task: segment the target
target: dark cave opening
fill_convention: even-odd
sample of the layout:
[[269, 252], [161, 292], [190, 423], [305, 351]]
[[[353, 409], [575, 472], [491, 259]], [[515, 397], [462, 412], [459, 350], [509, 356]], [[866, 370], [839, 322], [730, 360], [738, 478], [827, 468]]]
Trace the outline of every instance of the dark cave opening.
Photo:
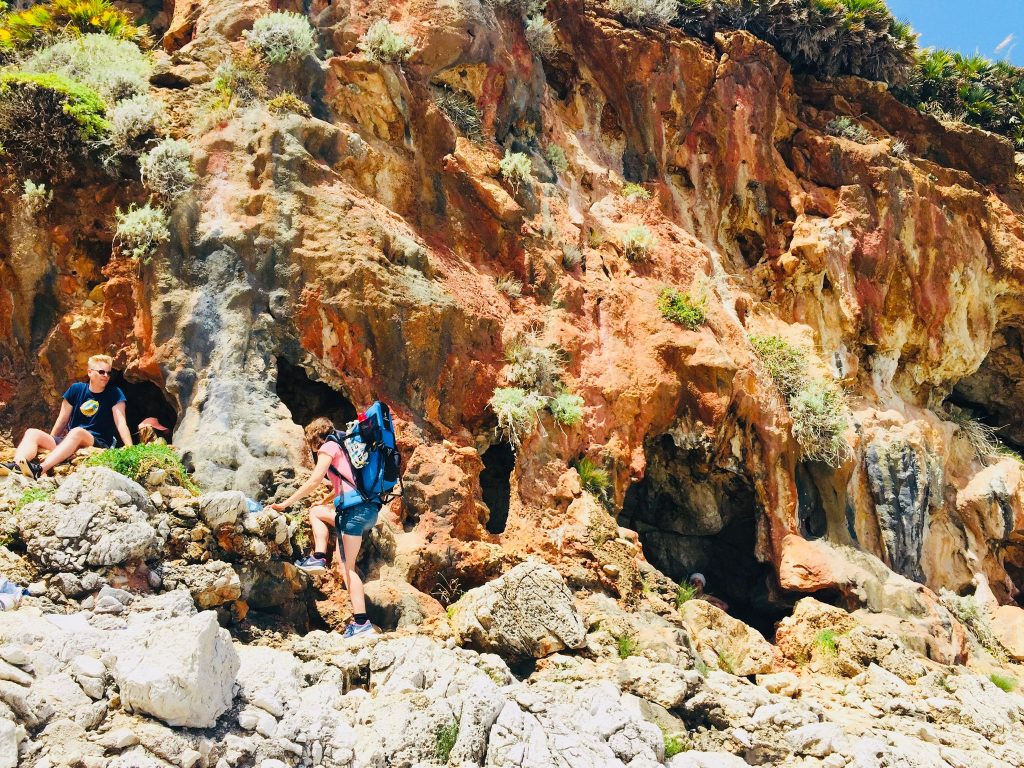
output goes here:
[[160, 387], [151, 381], [132, 381], [125, 379], [123, 373], [115, 373], [113, 383], [124, 393], [126, 400], [126, 419], [134, 440], [138, 432], [138, 424], [145, 419], [154, 417], [169, 431], [157, 434], [170, 442], [178, 417], [177, 410]]
[[801, 536], [807, 539], [816, 539], [823, 538], [827, 533], [827, 519], [818, 488], [807, 466], [800, 462], [796, 469], [796, 481], [798, 505], [797, 513]]
[[1004, 327], [994, 333], [990, 352], [976, 372], [957, 383], [945, 402], [957, 407], [960, 413], [951, 410], [952, 416], [974, 419], [996, 430], [998, 439], [1019, 451], [1024, 450], [1024, 410], [1021, 406], [1024, 400], [1024, 339], [1020, 328]]
[[704, 449], [678, 448], [670, 436], [665, 435], [647, 444], [647, 474], [627, 490], [619, 523], [638, 531], [647, 560], [676, 582], [684, 583], [692, 572], [702, 572], [707, 579], [707, 593], [726, 601], [731, 615], [758, 629], [769, 641], [774, 638], [775, 623], [791, 612], [791, 604], [780, 596], [772, 565], [758, 562], [755, 553], [759, 510], [751, 482], [742, 475], [710, 466]]
[[301, 426], [306, 426], [316, 418], [322, 416], [329, 418], [337, 428], [342, 428], [357, 417], [356, 408], [348, 398], [325, 383], [312, 380], [301, 366], [293, 365], [283, 358], [277, 358], [277, 385], [276, 390], [279, 398], [291, 413], [293, 422]]
[[491, 446], [482, 456], [484, 467], [479, 478], [483, 500], [489, 511], [489, 515], [486, 528], [491, 534], [501, 534], [506, 528], [510, 504], [511, 486], [511, 474], [515, 465], [515, 457], [509, 442], [500, 442]]

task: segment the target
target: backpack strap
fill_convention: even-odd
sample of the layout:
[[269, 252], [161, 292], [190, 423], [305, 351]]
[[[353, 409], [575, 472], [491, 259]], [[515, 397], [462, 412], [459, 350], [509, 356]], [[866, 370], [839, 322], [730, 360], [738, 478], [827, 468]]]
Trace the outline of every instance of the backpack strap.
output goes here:
[[[341, 474], [334, 466], [332, 461], [328, 468], [328, 472], [338, 478], [343, 487], [347, 484], [362, 495], [361, 490], [357, 487], [353, 471], [353, 478], [350, 479]], [[350, 469], [352, 466], [351, 461], [344, 443], [345, 434], [336, 431], [326, 437], [325, 442], [332, 442], [338, 444], [345, 455], [349, 460]], [[314, 465], [317, 460], [317, 452], [313, 452]]]

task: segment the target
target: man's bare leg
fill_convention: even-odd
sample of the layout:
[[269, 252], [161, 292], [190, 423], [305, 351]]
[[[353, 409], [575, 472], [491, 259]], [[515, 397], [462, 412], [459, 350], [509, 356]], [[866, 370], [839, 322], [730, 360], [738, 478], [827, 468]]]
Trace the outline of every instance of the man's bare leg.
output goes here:
[[29, 428], [25, 433], [15, 452], [14, 459], [15, 463], [34, 460], [41, 450], [53, 451], [57, 444], [53, 437], [48, 433], [39, 429]]
[[73, 456], [76, 451], [82, 448], [93, 447], [94, 439], [91, 433], [81, 428], [75, 428], [53, 449], [41, 465], [41, 469], [44, 473]]

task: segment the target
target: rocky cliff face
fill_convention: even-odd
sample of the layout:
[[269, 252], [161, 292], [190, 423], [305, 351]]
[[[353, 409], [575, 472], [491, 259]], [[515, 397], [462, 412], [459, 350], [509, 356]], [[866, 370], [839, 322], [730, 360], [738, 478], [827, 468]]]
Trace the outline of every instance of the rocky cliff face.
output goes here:
[[[113, 207], [146, 198], [142, 187], [84, 168], [41, 219], [29, 217], [8, 193], [0, 220], [0, 390], [5, 425], [15, 431], [51, 417], [60, 392], [95, 350], [111, 350], [143, 407], [174, 410], [174, 438], [201, 486], [271, 498], [285, 494], [303, 457], [300, 425], [321, 412], [341, 417], [379, 396], [399, 418], [406, 481], [391, 567], [396, 578], [428, 593], [455, 578], [463, 589], [482, 584], [531, 554], [555, 565], [573, 588], [601, 591], [636, 605], [655, 566], [674, 580], [699, 568], [742, 617], [769, 625], [807, 592], [878, 618], [934, 659], [949, 663], [966, 658], [966, 637], [934, 592], [990, 590], [996, 602], [1012, 606], [1024, 585], [1024, 487], [1019, 459], [980, 447], [973, 417], [998, 428], [1005, 444], [1019, 446], [1024, 270], [1023, 202], [1011, 145], [998, 137], [919, 114], [867, 81], [796, 79], [774, 49], [745, 32], [719, 34], [711, 46], [672, 29], [630, 29], [596, 4], [570, 0], [549, 9], [557, 46], [541, 58], [529, 47], [519, 15], [478, 2], [314, 4], [306, 10], [326, 57], [271, 69], [270, 81], [309, 100], [313, 116], [275, 114], [258, 102], [210, 124], [200, 108], [219, 64], [244, 48], [243, 34], [269, 3], [169, 2], [153, 86], [177, 132], [192, 139], [198, 185], [173, 211], [171, 241], [146, 264], [112, 248]], [[802, 460], [791, 414], [750, 343], [751, 335], [778, 337], [806, 351], [810, 374], [845, 389], [851, 411], [839, 466]], [[515, 379], [509, 352], [524, 345], [553, 352], [561, 384], [584, 399], [582, 422], [561, 427], [544, 411], [514, 452], [497, 436], [491, 394]], [[357, 42], [379, 16], [416, 41], [417, 51], [402, 66], [369, 60]], [[666, 285], [703, 299], [706, 322], [691, 331], [665, 320], [656, 303]], [[459, 93], [477, 106], [483, 141], [471, 141], [438, 104], [444, 93]], [[611, 474], [606, 504], [586, 491], [573, 464], [584, 455]], [[510, 185], [498, 166], [504, 151], [526, 153], [531, 178]], [[838, 116], [853, 117], [872, 137], [861, 144], [826, 130]], [[646, 259], [631, 258], [628, 232], [642, 225], [650, 235]], [[625, 182], [641, 184], [649, 197], [622, 194]], [[521, 296], [498, 285], [507, 276], [521, 283]]]

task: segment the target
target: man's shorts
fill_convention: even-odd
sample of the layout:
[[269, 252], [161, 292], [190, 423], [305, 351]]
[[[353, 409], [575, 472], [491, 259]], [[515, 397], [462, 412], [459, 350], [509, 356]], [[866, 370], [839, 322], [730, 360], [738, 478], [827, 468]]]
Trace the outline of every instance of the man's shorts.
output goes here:
[[380, 506], [375, 503], [368, 502], [353, 506], [338, 512], [336, 518], [337, 529], [341, 533], [354, 536], [362, 536], [376, 524]]
[[[89, 432], [93, 436], [94, 442], [92, 447], [102, 449], [107, 449], [111, 447], [112, 443], [106, 440], [105, 438], [98, 436], [95, 433]], [[65, 434], [55, 438], [55, 443], [59, 444], [68, 436]]]

